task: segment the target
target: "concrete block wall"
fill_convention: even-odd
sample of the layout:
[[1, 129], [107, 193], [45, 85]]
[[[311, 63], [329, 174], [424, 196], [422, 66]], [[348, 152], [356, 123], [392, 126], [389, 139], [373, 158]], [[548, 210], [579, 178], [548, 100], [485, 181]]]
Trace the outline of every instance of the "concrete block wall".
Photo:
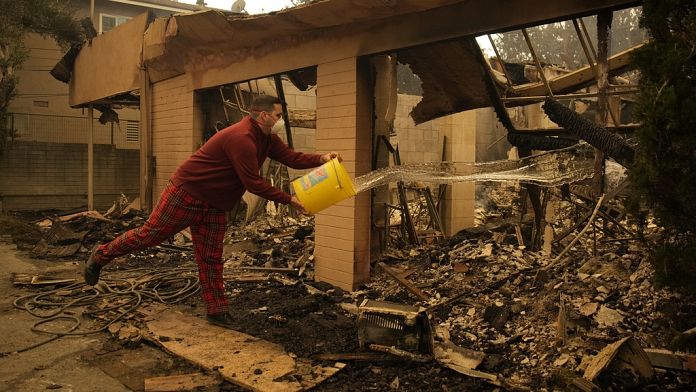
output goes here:
[[187, 79], [183, 75], [155, 83], [152, 88], [152, 152], [156, 162], [153, 195], [153, 200], [156, 202], [171, 176], [178, 166], [192, 154], [201, 142], [200, 129], [196, 130], [195, 123], [199, 114], [194, 109], [194, 92], [189, 90], [187, 86]]
[[[316, 151], [315, 136], [315, 129], [308, 128], [292, 127], [294, 148], [296, 150], [305, 153], [313, 153]], [[285, 141], [285, 134], [281, 134], [281, 138]]]
[[[63, 52], [52, 38], [45, 38], [37, 34], [29, 33], [24, 36], [26, 47], [31, 49], [22, 69], [15, 70], [19, 79], [18, 94], [10, 101], [9, 110], [15, 117], [15, 126], [21, 139], [27, 141], [66, 143], [87, 143], [87, 109], [74, 109], [70, 107], [68, 99], [69, 86], [55, 79], [47, 72], [36, 72], [36, 69], [50, 69], [63, 57]], [[126, 141], [126, 122], [139, 120], [139, 110], [124, 108], [117, 110], [121, 124], [114, 124], [114, 143], [117, 148], [138, 148], [140, 144]], [[111, 144], [111, 124], [103, 125], [96, 121], [101, 112], [95, 111], [95, 144]], [[89, 3], [83, 2], [86, 7], [78, 7], [75, 14], [80, 15], [79, 19], [89, 14]], [[137, 15], [136, 8], [122, 4], [121, 6], [133, 8], [130, 13]]]
[[[292, 131], [294, 150], [304, 153], [312, 154], [316, 152], [324, 152], [322, 151], [316, 151], [315, 144], [315, 129], [294, 127], [293, 126]], [[313, 169], [300, 170], [288, 168], [288, 174], [291, 181], [302, 176]], [[286, 136], [284, 132], [278, 134], [284, 142], [286, 140]]]
[[[33, 142], [15, 141], [7, 144], [3, 155], [0, 159], [0, 198], [3, 210], [17, 210], [70, 209], [87, 205], [87, 145], [81, 144]], [[137, 150], [117, 149], [109, 145], [94, 145], [95, 166], [94, 175], [95, 208], [103, 211], [112, 205], [114, 200], [122, 193], [132, 199], [138, 195], [139, 161], [139, 154]]]
[[552, 122], [544, 112], [542, 108], [543, 103], [537, 103], [529, 105], [521, 106], [507, 109], [514, 126], [521, 128], [553, 128], [558, 126], [553, 122]]
[[[343, 163], [352, 178], [368, 172], [370, 168], [371, 138], [371, 112], [372, 98], [369, 74], [357, 58], [353, 57], [333, 62], [318, 65], [317, 82], [319, 86], [316, 99], [317, 115], [316, 148], [319, 151], [337, 150], [344, 159]], [[354, 198], [350, 198], [317, 214], [315, 220], [315, 279], [333, 284], [347, 290], [353, 290], [361, 283], [369, 279], [370, 237], [370, 207], [369, 193], [363, 192]]]
[[498, 120], [493, 108], [483, 108], [475, 110], [477, 118], [476, 149], [476, 162], [486, 162], [496, 160], [502, 160], [507, 159], [507, 153], [512, 147], [507, 140], [507, 131], [504, 127]]
[[[445, 160], [459, 162], [476, 162], [477, 136], [480, 132], [490, 132], [487, 128], [496, 126], [491, 109], [472, 110], [443, 117], [420, 124], [416, 126], [409, 114], [413, 108], [421, 100], [421, 96], [399, 94], [394, 128], [396, 133], [391, 139], [392, 144], [398, 144], [402, 163], [442, 162], [442, 149], [444, 137], [448, 137], [445, 149]], [[442, 204], [441, 216], [445, 232], [449, 235], [474, 224], [475, 196], [475, 183], [456, 183], [448, 186], [445, 196], [445, 200]]]
[[[316, 110], [316, 103], [317, 99], [316, 94], [316, 89], [310, 89], [306, 91], [302, 91], [296, 88], [291, 82], [284, 80], [283, 85], [285, 100], [289, 109]], [[293, 150], [305, 153], [324, 153], [328, 151], [317, 151], [315, 141], [315, 129], [296, 127], [292, 127], [293, 146]], [[310, 170], [297, 170], [288, 168], [290, 180], [300, 177]], [[286, 134], [284, 130], [279, 130], [277, 133], [283, 141], [286, 141]], [[275, 94], [275, 90], [273, 86], [273, 90], [268, 93]]]
[[430, 121], [417, 125], [409, 115], [414, 106], [421, 100], [420, 96], [402, 94], [398, 94], [396, 115], [395, 113], [394, 127], [397, 136], [391, 140], [393, 145], [398, 143], [402, 163], [441, 162], [442, 140], [442, 130], [438, 121]]

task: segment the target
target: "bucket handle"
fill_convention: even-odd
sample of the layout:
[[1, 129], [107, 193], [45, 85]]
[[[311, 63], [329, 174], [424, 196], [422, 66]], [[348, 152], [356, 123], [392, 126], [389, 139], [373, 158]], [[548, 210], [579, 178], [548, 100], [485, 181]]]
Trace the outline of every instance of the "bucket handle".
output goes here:
[[336, 166], [336, 164], [335, 159], [332, 159], [331, 162], [332, 163], [335, 175], [338, 185], [339, 189], [343, 189], [343, 187], [340, 180]]

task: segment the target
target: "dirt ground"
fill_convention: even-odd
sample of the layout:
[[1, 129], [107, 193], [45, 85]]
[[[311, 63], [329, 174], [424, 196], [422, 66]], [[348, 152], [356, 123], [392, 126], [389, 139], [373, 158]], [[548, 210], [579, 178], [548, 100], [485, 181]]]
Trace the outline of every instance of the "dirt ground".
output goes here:
[[[366, 298], [411, 305], [430, 305], [465, 292], [466, 296], [433, 312], [433, 324], [447, 325], [453, 344], [487, 354], [478, 370], [499, 375], [521, 390], [573, 390], [571, 379], [582, 375], [582, 365], [609, 343], [632, 334], [646, 347], [667, 347], [676, 332], [693, 327], [696, 317], [694, 298], [648, 287], [649, 269], [635, 249], [614, 249], [620, 256], [604, 255], [598, 259], [580, 258], [578, 275], [554, 272], [545, 277], [527, 266], [536, 264], [539, 255], [522, 252], [514, 246], [514, 232], [507, 229], [466, 234], [437, 245], [395, 250], [382, 259], [394, 269], [409, 273], [409, 280], [433, 297], [431, 302], [420, 301], [374, 264], [372, 281], [353, 293], [311, 280], [311, 268], [301, 278], [295, 273], [256, 273], [255, 280], [239, 273], [241, 267], [283, 267], [312, 252], [312, 233], [304, 222], [230, 229], [226, 247], [226, 286], [236, 330], [281, 345], [289, 353], [300, 358], [316, 359], [321, 354], [360, 354], [357, 317], [353, 310]], [[77, 267], [93, 243], [114, 237], [116, 233], [138, 224], [141, 218], [131, 216], [109, 223], [87, 219], [65, 225], [72, 230], [85, 229], [81, 249], [70, 257], [30, 258], [33, 247], [20, 244], [19, 250], [6, 235], [0, 249], [0, 257], [4, 262], [1, 283], [0, 333], [6, 336], [0, 344], [0, 380], [3, 390], [35, 390], [110, 391], [143, 390], [146, 378], [200, 372], [213, 373], [167, 353], [147, 340], [118, 339], [118, 333], [100, 332], [93, 335], [64, 337], [24, 352], [13, 352], [52, 337], [30, 331], [38, 319], [12, 305], [17, 298], [56, 288], [12, 285], [17, 274], [40, 274], [44, 276], [81, 279]], [[379, 360], [344, 360], [347, 366], [312, 390], [323, 391], [491, 391], [502, 389], [477, 378], [466, 376], [432, 361], [421, 363], [386, 356]], [[190, 244], [180, 238], [167, 245], [118, 259], [104, 270], [104, 277], [137, 277], [144, 269], [159, 271], [182, 269], [195, 270]], [[693, 373], [660, 369], [651, 381], [611, 383], [607, 390], [693, 390], [696, 380]], [[560, 347], [554, 337], [560, 297], [568, 306], [568, 342]], [[625, 320], [610, 326], [602, 325], [597, 313], [583, 313], [587, 306], [599, 303], [620, 313]], [[186, 313], [205, 318], [204, 308], [197, 294], [169, 306]], [[240, 387], [224, 381], [203, 391], [244, 391]], [[82, 316], [82, 329], [102, 325], [104, 321]], [[70, 329], [70, 322], [56, 323], [55, 328]], [[84, 306], [68, 310], [78, 316]], [[170, 283], [178, 291], [183, 283]]]

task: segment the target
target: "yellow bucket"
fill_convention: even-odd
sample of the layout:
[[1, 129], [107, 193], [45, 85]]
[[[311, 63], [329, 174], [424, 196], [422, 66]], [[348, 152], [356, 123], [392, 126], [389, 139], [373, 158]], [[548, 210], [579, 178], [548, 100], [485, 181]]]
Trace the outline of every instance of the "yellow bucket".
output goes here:
[[292, 182], [293, 189], [298, 199], [304, 206], [307, 211], [314, 214], [324, 209], [356, 194], [353, 184], [346, 170], [336, 157], [335, 158]]

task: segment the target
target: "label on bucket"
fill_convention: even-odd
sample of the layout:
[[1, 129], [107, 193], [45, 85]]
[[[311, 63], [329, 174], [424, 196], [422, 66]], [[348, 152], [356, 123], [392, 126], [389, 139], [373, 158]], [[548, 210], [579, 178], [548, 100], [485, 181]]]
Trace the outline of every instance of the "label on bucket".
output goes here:
[[320, 183], [325, 180], [329, 177], [328, 173], [323, 166], [316, 169], [304, 176], [300, 179], [300, 183], [304, 191], [306, 191], [310, 188]]

